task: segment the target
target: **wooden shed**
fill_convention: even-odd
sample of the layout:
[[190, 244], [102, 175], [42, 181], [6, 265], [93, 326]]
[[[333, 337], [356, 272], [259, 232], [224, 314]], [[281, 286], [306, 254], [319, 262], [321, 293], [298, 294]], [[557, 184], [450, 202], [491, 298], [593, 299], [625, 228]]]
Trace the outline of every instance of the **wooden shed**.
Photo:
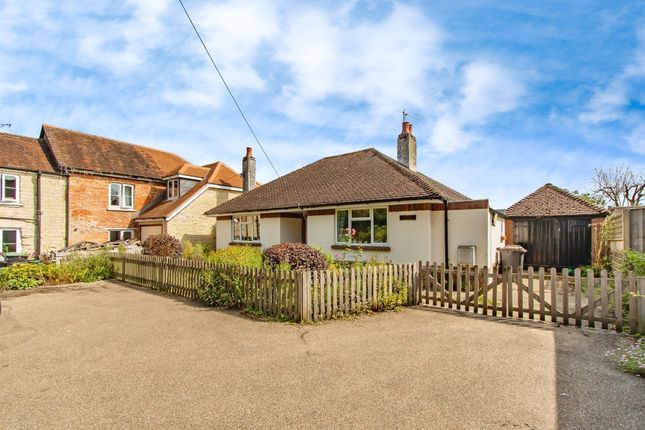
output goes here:
[[521, 244], [527, 251], [524, 261], [525, 266], [541, 267], [572, 268], [591, 264], [592, 248], [594, 241], [592, 224], [601, 224], [607, 214], [606, 210], [552, 184], [547, 183], [505, 210], [506, 222], [506, 244]]

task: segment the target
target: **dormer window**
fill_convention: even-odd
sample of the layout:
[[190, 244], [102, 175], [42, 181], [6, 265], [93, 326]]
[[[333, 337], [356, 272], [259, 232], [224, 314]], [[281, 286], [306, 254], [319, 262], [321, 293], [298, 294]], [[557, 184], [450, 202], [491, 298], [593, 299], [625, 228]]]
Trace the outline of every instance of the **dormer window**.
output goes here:
[[173, 179], [168, 181], [167, 188], [167, 198], [170, 199], [175, 199], [179, 197], [179, 179]]

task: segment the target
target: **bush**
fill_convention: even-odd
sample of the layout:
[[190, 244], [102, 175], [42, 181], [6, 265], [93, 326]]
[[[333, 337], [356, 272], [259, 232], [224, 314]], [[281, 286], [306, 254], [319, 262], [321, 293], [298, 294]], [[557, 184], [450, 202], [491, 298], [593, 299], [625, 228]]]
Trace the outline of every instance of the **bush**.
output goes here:
[[325, 270], [328, 266], [327, 258], [322, 252], [308, 245], [300, 243], [283, 243], [268, 248], [264, 251], [263, 260], [272, 266], [276, 267], [287, 262], [292, 269], [301, 270]]
[[231, 246], [208, 254], [207, 261], [212, 263], [234, 265], [239, 266], [256, 267], [258, 268], [262, 266], [262, 255], [261, 251], [258, 247], [244, 246]]
[[383, 288], [383, 295], [379, 290], [379, 294], [377, 298], [377, 311], [398, 310], [407, 304], [408, 289], [407, 282], [399, 281], [394, 285], [392, 287], [392, 293], [390, 294], [385, 292], [385, 285]]
[[92, 282], [111, 278], [113, 274], [113, 266], [107, 255], [99, 254], [83, 258], [78, 257], [67, 260], [59, 264], [45, 264], [23, 263], [15, 264], [6, 268], [0, 269], [0, 289], [6, 289], [21, 290], [46, 285], [57, 285], [81, 282]]
[[204, 303], [209, 306], [217, 307], [238, 308], [242, 306], [243, 302], [243, 292], [239, 278], [218, 272], [207, 271], [202, 274], [202, 286], [198, 289], [197, 294], [198, 298]]
[[156, 256], [160, 256], [178, 258], [182, 256], [182, 247], [179, 241], [172, 236], [164, 234], [148, 237], [142, 244], [143, 250], [143, 254]]
[[616, 271], [625, 272], [634, 271], [637, 276], [645, 276], [645, 253], [629, 250], [623, 251], [615, 251], [612, 255], [612, 262], [613, 270]]
[[186, 240], [182, 242], [183, 250], [182, 254], [183, 258], [191, 260], [201, 261], [205, 261], [211, 251], [210, 246], [206, 244], [199, 242], [192, 244], [190, 241]]

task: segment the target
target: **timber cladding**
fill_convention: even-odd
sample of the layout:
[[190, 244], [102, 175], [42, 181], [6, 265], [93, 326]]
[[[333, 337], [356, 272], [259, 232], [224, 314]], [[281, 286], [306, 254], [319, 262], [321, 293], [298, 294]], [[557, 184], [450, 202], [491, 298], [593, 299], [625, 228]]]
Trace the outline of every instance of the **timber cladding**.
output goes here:
[[[389, 212], [398, 212], [421, 211], [427, 210], [432, 211], [444, 211], [444, 203], [417, 203], [415, 204], [409, 204], [393, 205], [389, 206]], [[473, 200], [454, 202], [448, 202], [448, 210], [462, 210], [485, 209], [489, 208], [489, 203], [487, 199], [482, 200]]]
[[285, 218], [302, 219], [302, 214], [300, 213], [288, 212], [277, 212], [275, 213], [264, 213], [260, 214], [260, 218]]

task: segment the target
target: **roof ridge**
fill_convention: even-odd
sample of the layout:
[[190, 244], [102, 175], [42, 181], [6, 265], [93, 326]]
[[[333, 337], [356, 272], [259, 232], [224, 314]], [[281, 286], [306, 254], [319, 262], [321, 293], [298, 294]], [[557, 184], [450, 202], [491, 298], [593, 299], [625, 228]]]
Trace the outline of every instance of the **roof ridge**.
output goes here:
[[589, 202], [582, 198], [581, 196], [577, 195], [570, 191], [557, 186], [551, 183], [547, 183], [542, 187], [550, 187], [556, 191], [561, 193], [576, 200], [581, 203], [591, 208], [600, 212], [606, 212], [606, 209], [594, 203]]
[[0, 134], [21, 138], [33, 140], [38, 140], [38, 138], [31, 137], [17, 134], [13, 133], [4, 132], [0, 132]]
[[186, 163], [188, 163], [183, 157], [175, 153], [161, 149], [155, 148], [150, 146], [138, 144], [100, 135], [86, 132], [53, 125], [51, 124], [43, 123], [42, 127], [48, 127], [52, 128], [85, 135], [106, 140], [113, 142], [132, 146], [137, 148], [141, 148], [158, 152], [167, 154], [173, 156], [177, 157]]

